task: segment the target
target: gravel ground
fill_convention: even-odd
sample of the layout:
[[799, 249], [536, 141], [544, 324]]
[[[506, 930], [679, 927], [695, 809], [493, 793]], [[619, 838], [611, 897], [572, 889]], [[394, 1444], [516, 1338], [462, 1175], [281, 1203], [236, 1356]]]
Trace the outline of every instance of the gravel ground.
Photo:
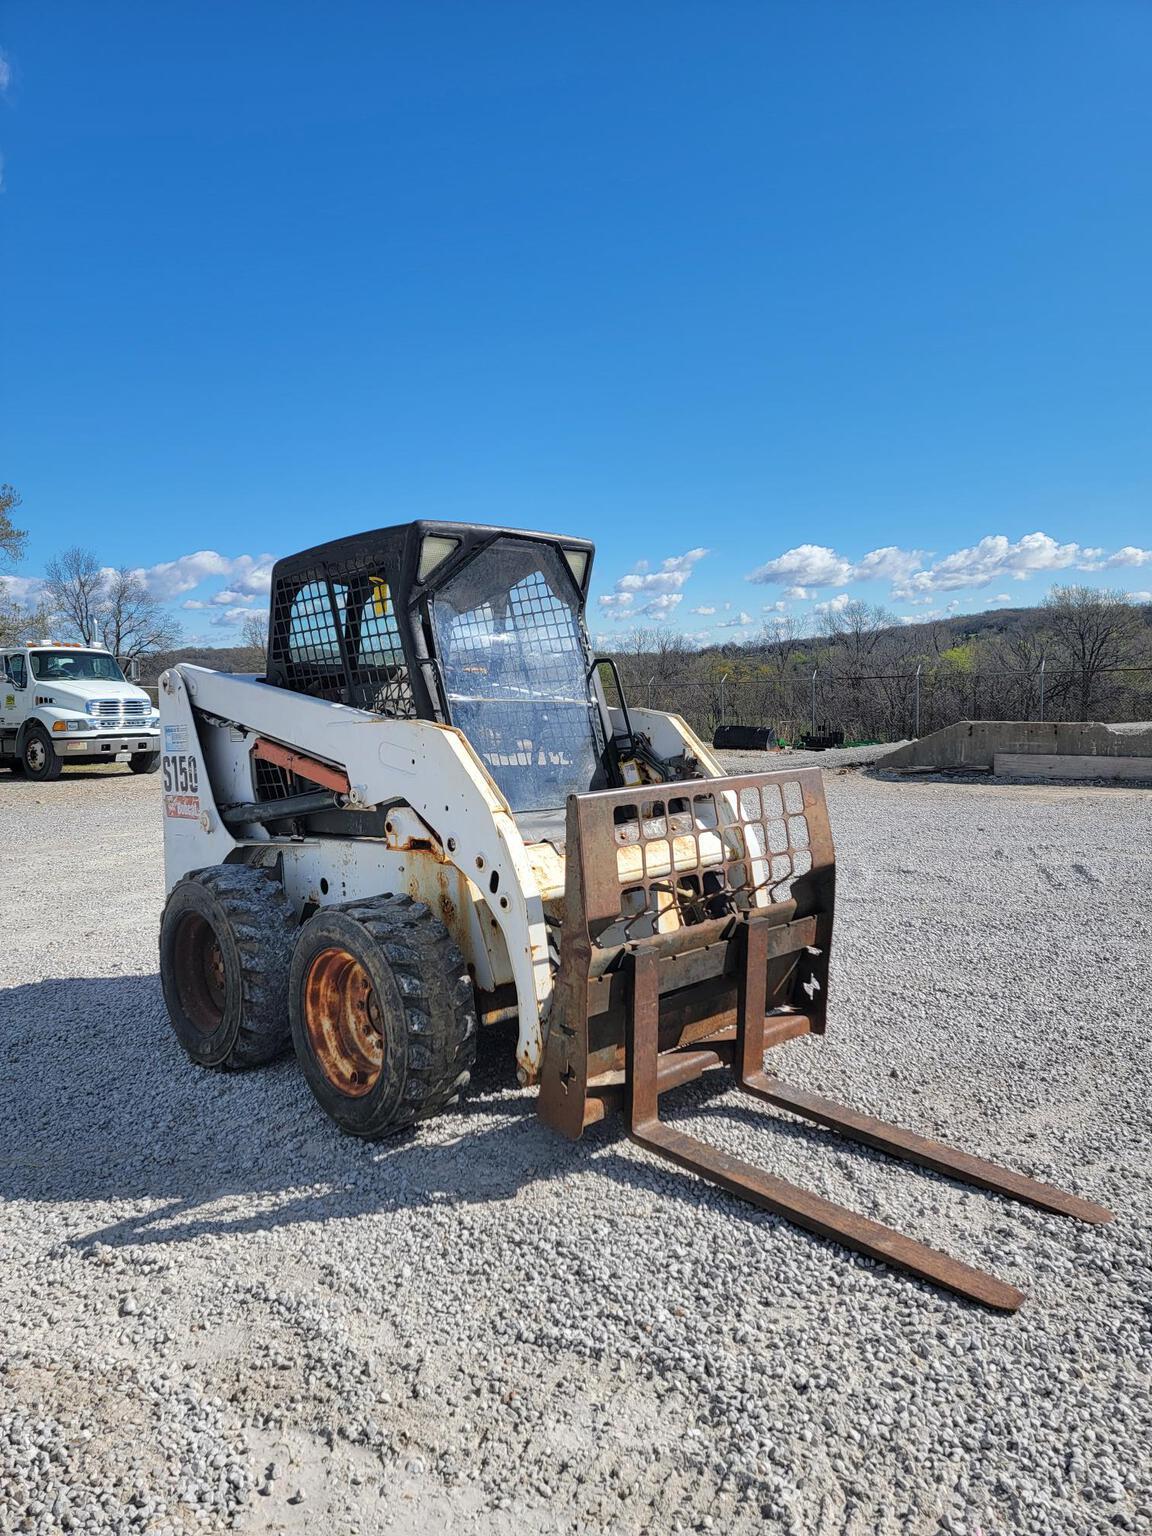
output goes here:
[[830, 1035], [783, 1048], [783, 1075], [1104, 1201], [1118, 1213], [1114, 1226], [1088, 1229], [906, 1167], [701, 1082], [677, 1095], [676, 1123], [1021, 1285], [1030, 1297], [1017, 1316], [991, 1315], [793, 1229], [655, 1161], [605, 1124], [571, 1147], [537, 1124], [532, 1094], [515, 1088], [509, 1035], [493, 1031], [468, 1105], [401, 1141], [371, 1147], [341, 1138], [317, 1110], [292, 1062], [235, 1078], [194, 1071], [169, 1034], [156, 973], [156, 926], [162, 899], [157, 781], [100, 770], [37, 787], [0, 773], [0, 1287], [0, 1531], [425, 1532], [724, 1531], [991, 1536], [1152, 1530], [1148, 962], [1152, 949], [1152, 795], [1142, 790], [880, 780], [823, 758], [841, 865]]

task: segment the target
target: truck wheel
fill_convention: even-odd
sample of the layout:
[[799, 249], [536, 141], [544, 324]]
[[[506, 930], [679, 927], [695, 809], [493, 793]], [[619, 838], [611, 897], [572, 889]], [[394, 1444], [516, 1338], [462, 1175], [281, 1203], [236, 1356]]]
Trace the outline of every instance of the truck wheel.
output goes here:
[[43, 782], [58, 779], [62, 769], [62, 761], [56, 753], [51, 740], [45, 731], [35, 728], [27, 732], [21, 754], [21, 760], [24, 773], [30, 779]]
[[196, 872], [179, 881], [167, 898], [160, 931], [160, 973], [165, 1002], [175, 1033], [190, 1059], [203, 1066], [238, 1069], [264, 1064], [282, 1053], [289, 1044], [288, 979], [297, 920], [281, 883], [248, 865], [216, 865]]
[[329, 907], [313, 915], [299, 931], [292, 960], [289, 1003], [294, 1047], [311, 1090], [328, 1115], [347, 1133], [372, 1140], [393, 1133], [453, 1103], [467, 1084], [476, 1049], [477, 1022], [472, 984], [462, 955], [443, 924], [422, 904], [405, 895], [390, 895]]
[[149, 753], [137, 753], [132, 755], [129, 762], [129, 766], [132, 772], [138, 774], [149, 774], [157, 772], [160, 766], [161, 755], [158, 751]]

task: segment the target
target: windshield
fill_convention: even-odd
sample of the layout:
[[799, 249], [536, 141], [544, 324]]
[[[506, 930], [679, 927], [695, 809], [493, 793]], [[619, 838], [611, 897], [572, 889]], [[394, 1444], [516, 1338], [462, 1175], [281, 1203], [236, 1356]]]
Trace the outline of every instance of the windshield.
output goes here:
[[453, 724], [463, 731], [516, 812], [562, 807], [568, 794], [588, 792], [598, 771], [603, 747], [599, 719], [587, 678], [587, 661], [577, 595], [560, 554], [550, 546], [502, 537], [477, 555], [433, 596], [432, 613], [440, 667]]
[[100, 652], [43, 650], [30, 652], [31, 671], [36, 679], [61, 683], [78, 680], [90, 680], [120, 682], [127, 681], [112, 655]]

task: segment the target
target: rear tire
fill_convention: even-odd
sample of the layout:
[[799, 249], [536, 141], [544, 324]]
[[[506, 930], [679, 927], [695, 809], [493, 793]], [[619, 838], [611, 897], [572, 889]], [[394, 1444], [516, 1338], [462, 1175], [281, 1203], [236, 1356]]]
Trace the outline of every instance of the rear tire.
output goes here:
[[477, 1021], [472, 983], [462, 955], [442, 922], [409, 896], [382, 896], [326, 908], [315, 914], [299, 931], [292, 960], [289, 999], [293, 1044], [307, 1082], [322, 1108], [345, 1132], [368, 1140], [390, 1135], [442, 1109], [456, 1099], [468, 1083], [476, 1049]]
[[132, 755], [129, 762], [129, 767], [134, 774], [151, 774], [157, 772], [160, 766], [161, 755], [158, 751], [149, 753], [137, 753]]
[[241, 1070], [266, 1063], [284, 1052], [289, 1045], [288, 980], [297, 922], [281, 883], [248, 865], [216, 865], [186, 876], [174, 887], [165, 906], [160, 931], [160, 973], [165, 1002], [175, 1033], [187, 1055], [200, 1066]]
[[25, 775], [33, 781], [45, 782], [59, 779], [62, 768], [62, 761], [56, 753], [50, 737], [41, 728], [34, 728], [27, 733], [21, 753], [21, 763]]

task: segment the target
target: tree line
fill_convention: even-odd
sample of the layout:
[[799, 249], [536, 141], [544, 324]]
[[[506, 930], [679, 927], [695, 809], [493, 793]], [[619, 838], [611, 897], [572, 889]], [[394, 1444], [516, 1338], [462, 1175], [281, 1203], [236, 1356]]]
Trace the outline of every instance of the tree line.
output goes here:
[[843, 730], [847, 740], [893, 740], [927, 732], [962, 718], [1120, 720], [1152, 719], [1152, 605], [1134, 603], [1123, 591], [1055, 585], [1040, 607], [961, 616], [908, 625], [882, 607], [856, 601], [827, 613], [808, 631], [794, 617], [778, 622], [750, 641], [700, 648], [676, 632], [654, 627], [635, 631], [614, 652], [631, 703], [679, 712], [707, 736], [721, 723], [769, 726], [783, 741], [794, 742], [811, 731]]

